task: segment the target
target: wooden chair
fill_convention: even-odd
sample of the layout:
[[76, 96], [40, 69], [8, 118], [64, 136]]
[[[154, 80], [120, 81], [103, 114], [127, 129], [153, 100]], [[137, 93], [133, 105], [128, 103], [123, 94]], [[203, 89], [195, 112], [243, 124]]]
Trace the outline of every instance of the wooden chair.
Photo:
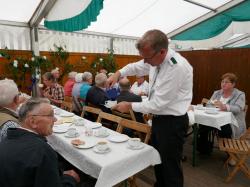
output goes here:
[[123, 129], [124, 128], [128, 128], [134, 130], [138, 132], [143, 133], [146, 135], [144, 140], [143, 142], [147, 144], [150, 138], [151, 134], [151, 126], [147, 125], [148, 124], [141, 123], [134, 121], [126, 119], [122, 119], [120, 122], [119, 126], [118, 124], [117, 132], [118, 132], [122, 133]]
[[[140, 133], [144, 133], [146, 135], [143, 142], [147, 144], [150, 138], [151, 134], [151, 126], [147, 125], [148, 124], [141, 123], [134, 121], [126, 119], [122, 119], [119, 124], [117, 129], [117, 133], [118, 132], [122, 133], [123, 129], [124, 128], [128, 128], [136, 131]], [[132, 176], [127, 180], [131, 187], [132, 186], [137, 187], [136, 183], [136, 179], [135, 175], [133, 176]]]
[[64, 100], [61, 104], [61, 108], [70, 112], [74, 111], [73, 110], [73, 101], [72, 97], [68, 96], [64, 96]]
[[69, 96], [64, 96], [64, 100], [65, 102], [69, 102], [72, 103], [73, 102], [73, 98]]
[[103, 111], [101, 109], [88, 106], [84, 106], [81, 114], [81, 117], [84, 117], [85, 112], [89, 112], [90, 113], [98, 115], [97, 116]]
[[112, 114], [117, 115], [115, 116], [119, 116], [123, 118], [128, 119], [135, 121], [136, 121], [136, 118], [134, 113], [133, 110], [131, 110], [130, 108], [129, 113], [122, 113], [116, 110], [112, 110]]
[[201, 102], [202, 105], [206, 105], [209, 101], [209, 99], [205, 98], [203, 98]]
[[232, 159], [237, 162], [236, 163], [236, 164], [231, 172], [229, 172], [228, 176], [225, 181], [228, 182], [234, 177], [236, 173], [240, 170], [250, 179], [250, 169], [247, 164], [246, 162], [248, 158], [250, 155], [250, 128], [248, 128], [247, 132], [239, 139], [234, 139], [220, 138], [219, 141], [219, 149], [228, 153], [229, 154], [229, 158], [226, 161], [224, 165], [224, 166], [228, 166], [229, 161]]
[[[100, 112], [98, 118], [97, 117], [97, 122], [102, 123], [102, 119], [104, 119], [111, 122], [117, 123], [118, 127], [119, 125], [119, 124], [122, 119], [121, 117], [111, 114], [103, 112]], [[102, 124], [104, 124], [104, 125], [110, 128], [110, 126], [112, 126], [114, 125], [107, 122], [106, 122]]]
[[63, 101], [61, 104], [61, 108], [69, 112], [73, 112], [73, 104], [69, 102]]

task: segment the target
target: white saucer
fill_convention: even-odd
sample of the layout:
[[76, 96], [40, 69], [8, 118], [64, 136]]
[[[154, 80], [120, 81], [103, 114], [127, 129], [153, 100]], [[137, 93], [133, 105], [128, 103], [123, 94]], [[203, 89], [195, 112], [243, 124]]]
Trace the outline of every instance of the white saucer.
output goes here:
[[75, 115], [72, 113], [66, 112], [68, 113], [60, 113], [60, 116], [63, 117], [73, 117]]
[[103, 134], [99, 135], [95, 134], [93, 135], [100, 138], [104, 138], [109, 136], [110, 134], [107, 132], [106, 134]]
[[96, 141], [85, 141], [85, 144], [79, 145], [72, 145], [75, 147], [81, 149], [86, 149], [94, 147], [97, 143]]
[[103, 127], [102, 126], [102, 124], [97, 122], [91, 122], [84, 125], [88, 128], [96, 129], [95, 128]]
[[53, 128], [53, 132], [56, 133], [63, 133], [67, 132], [69, 127], [60, 125], [54, 125]]
[[111, 151], [111, 149], [109, 146], [106, 150], [100, 151], [102, 150], [97, 149], [97, 147], [94, 147], [93, 150], [95, 153], [103, 154], [107, 153]]
[[206, 114], [215, 115], [220, 113], [217, 111], [212, 111], [214, 112], [209, 111], [205, 111]]
[[79, 136], [80, 136], [79, 132], [76, 132], [76, 134], [72, 136], [67, 133], [64, 134], [65, 137], [70, 138], [75, 138]]
[[139, 150], [143, 148], [144, 148], [144, 144], [141, 143], [139, 146], [133, 147], [135, 146], [130, 146], [128, 143], [127, 147], [128, 149], [135, 150]]
[[119, 135], [114, 135], [110, 136], [107, 138], [109, 141], [118, 143], [127, 141], [129, 138], [127, 135], [121, 134]]

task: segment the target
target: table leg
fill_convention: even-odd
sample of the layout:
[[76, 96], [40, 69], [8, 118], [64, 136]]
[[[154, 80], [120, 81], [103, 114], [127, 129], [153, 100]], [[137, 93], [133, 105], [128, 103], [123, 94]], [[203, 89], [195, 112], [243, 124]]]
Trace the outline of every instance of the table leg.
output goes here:
[[196, 155], [197, 141], [198, 128], [198, 124], [195, 123], [193, 126], [193, 149], [192, 162], [192, 166], [195, 167], [196, 163]]

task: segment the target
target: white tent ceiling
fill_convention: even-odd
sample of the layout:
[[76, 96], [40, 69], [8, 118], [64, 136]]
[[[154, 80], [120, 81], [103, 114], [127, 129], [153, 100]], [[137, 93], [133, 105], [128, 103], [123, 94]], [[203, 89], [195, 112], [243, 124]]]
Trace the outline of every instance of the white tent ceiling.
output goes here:
[[[177, 33], [183, 28], [185, 28], [200, 20], [208, 15], [217, 14], [208, 9], [191, 3], [186, 1], [192, 1], [196, 3], [204, 5], [212, 9], [216, 9], [228, 3], [237, 3], [244, 0], [104, 0], [103, 8], [97, 18], [97, 22], [92, 22], [90, 25], [85, 31], [92, 31], [101, 33], [105, 33], [117, 35], [139, 37], [146, 31], [150, 29], [159, 29], [172, 36]], [[15, 21], [18, 26], [20, 21], [27, 26], [35, 26], [40, 23], [43, 24], [43, 19], [53, 8], [54, 2], [61, 1], [81, 1], [85, 2], [85, 0], [5, 0], [1, 0], [2, 4], [0, 7], [0, 25], [10, 21]], [[173, 41], [171, 46], [181, 49], [206, 48], [210, 48], [223, 46], [224, 42], [230, 46], [234, 46], [230, 43], [236, 42], [238, 38], [245, 43], [248, 43], [249, 34], [243, 41], [242, 37], [230, 38], [235, 34], [246, 36], [249, 32], [244, 33], [235, 31], [240, 26], [236, 24], [236, 27], [232, 25], [227, 31], [219, 36], [211, 39], [198, 41]], [[63, 7], [62, 12], [67, 11], [66, 7]], [[2, 42], [1, 47], [5, 45], [6, 42]], [[43, 3], [43, 7], [37, 8]], [[55, 41], [51, 40], [51, 44]]]
[[[93, 23], [85, 30], [130, 36], [141, 36], [145, 31], [153, 28], [160, 29], [166, 33], [170, 32], [210, 11], [210, 10], [201, 7], [182, 0], [112, 0], [104, 0], [104, 5], [98, 17], [96, 22]], [[37, 6], [42, 0], [2, 0], [2, 6], [0, 6], [0, 20], [23, 22], [28, 22], [36, 9]], [[195, 2], [201, 3], [214, 9], [230, 1], [231, 0], [195, 0]], [[65, 8], [61, 11], [66, 11]]]

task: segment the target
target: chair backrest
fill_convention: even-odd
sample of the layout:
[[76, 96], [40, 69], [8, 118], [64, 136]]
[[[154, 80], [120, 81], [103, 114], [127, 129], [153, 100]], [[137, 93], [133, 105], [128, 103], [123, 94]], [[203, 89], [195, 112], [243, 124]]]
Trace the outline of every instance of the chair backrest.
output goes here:
[[136, 121], [136, 118], [134, 113], [133, 110], [131, 110], [130, 108], [129, 113], [122, 113], [116, 110], [112, 110], [112, 114], [117, 115], [115, 116], [119, 116], [123, 118], [130, 119], [134, 121]]
[[101, 109], [88, 106], [84, 106], [81, 114], [81, 117], [84, 117], [85, 112], [93, 113], [94, 114], [98, 115], [103, 111]]
[[205, 98], [203, 98], [201, 102], [202, 105], [203, 103], [203, 105], [208, 103], [209, 101], [209, 99]]
[[73, 106], [72, 102], [70, 102], [62, 101], [61, 106], [61, 108], [70, 112], [74, 111], [73, 110]]
[[122, 119], [119, 124], [117, 130], [118, 132], [122, 133], [123, 129], [124, 128], [128, 128], [134, 130], [138, 132], [143, 133], [146, 135], [144, 141], [144, 143], [148, 143], [149, 140], [151, 135], [151, 126], [147, 125], [148, 124], [141, 123], [134, 121], [126, 119]]
[[240, 140], [250, 140], [250, 127], [248, 127], [248, 128], [244, 134], [240, 137]]
[[73, 102], [73, 98], [69, 96], [64, 96], [64, 100], [65, 102], [69, 102], [72, 103]]
[[101, 123], [102, 121], [102, 119], [106, 119], [106, 120], [114, 122], [118, 124], [119, 126], [119, 124], [122, 119], [121, 117], [111, 114], [103, 112], [100, 112], [98, 117], [97, 122]]

